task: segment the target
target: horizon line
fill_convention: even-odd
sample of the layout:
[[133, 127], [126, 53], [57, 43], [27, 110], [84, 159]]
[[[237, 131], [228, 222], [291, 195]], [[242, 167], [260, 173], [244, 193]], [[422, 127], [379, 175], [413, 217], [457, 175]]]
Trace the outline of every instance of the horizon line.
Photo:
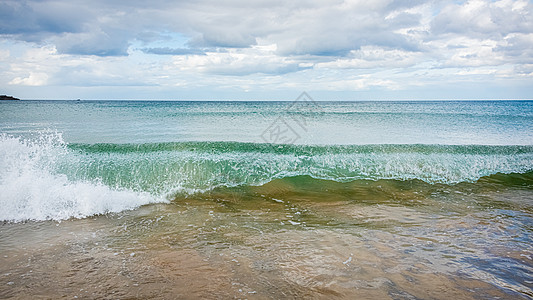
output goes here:
[[[162, 102], [166, 101], [171, 102], [289, 102], [296, 101], [296, 99], [277, 100], [257, 99], [244, 100], [240, 99], [215, 99], [217, 100], [209, 99], [80, 99], [53, 99], [50, 98], [46, 99], [31, 99], [9, 100], [2, 100], [1, 102], [35, 101], [71, 101], [75, 102], [80, 101], [129, 101], [154, 101]], [[466, 98], [460, 99], [449, 99], [445, 98], [441, 99], [349, 99], [345, 100], [341, 99], [318, 99], [314, 98], [313, 100], [319, 102], [380, 102], [421, 101], [425, 101], [429, 102], [434, 101], [468, 101], [472, 102], [477, 101], [533, 101], [533, 98], [525, 99], [470, 99]]]

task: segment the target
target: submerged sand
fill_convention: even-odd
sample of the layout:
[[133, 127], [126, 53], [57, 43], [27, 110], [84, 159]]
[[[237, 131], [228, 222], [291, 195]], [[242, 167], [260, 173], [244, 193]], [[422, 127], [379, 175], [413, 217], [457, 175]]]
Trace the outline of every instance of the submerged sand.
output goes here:
[[[0, 299], [42, 298], [131, 299], [154, 298], [162, 299], [193, 298], [225, 299], [230, 298], [271, 299], [291, 298], [340, 299], [468, 299], [491, 298], [511, 299], [531, 297], [532, 248], [523, 235], [531, 231], [531, 207], [527, 200], [528, 190], [513, 190], [483, 193], [485, 202], [479, 203], [475, 199], [455, 201], [453, 197], [424, 199], [407, 190], [391, 199], [384, 195], [349, 201], [346, 194], [289, 192], [264, 186], [245, 191], [232, 189], [189, 197], [178, 197], [169, 204], [148, 205], [133, 211], [74, 220], [16, 223], [5, 223], [0, 226]], [[507, 217], [512, 213], [516, 219]]]

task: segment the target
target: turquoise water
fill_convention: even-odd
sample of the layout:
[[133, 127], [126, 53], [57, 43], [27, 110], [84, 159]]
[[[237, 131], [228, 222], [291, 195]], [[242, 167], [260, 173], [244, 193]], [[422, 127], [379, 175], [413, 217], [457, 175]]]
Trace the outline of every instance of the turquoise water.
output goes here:
[[[2, 197], [3, 207], [13, 207], [14, 211], [4, 210], [0, 219], [11, 220], [61, 218], [128, 209], [144, 203], [169, 201], [177, 194], [205, 191], [220, 186], [263, 185], [275, 179], [297, 176], [309, 176], [318, 179], [346, 182], [357, 180], [420, 180], [430, 183], [454, 184], [475, 181], [494, 174], [527, 173], [533, 170], [533, 101], [443, 102], [314, 102], [305, 99], [297, 102], [186, 102], [142, 101], [34, 101], [0, 102], [1, 162], [3, 168], [1, 179], [3, 189], [11, 192]], [[91, 194], [91, 185], [101, 193], [125, 200], [112, 204], [103, 202], [82, 212], [74, 206], [87, 206], [79, 200], [69, 203], [69, 194]], [[48, 195], [46, 210], [30, 193], [37, 194], [42, 188], [46, 192], [58, 188], [60, 196]], [[35, 192], [28, 191], [27, 185], [35, 187]], [[28, 207], [19, 203], [22, 198]]]
[[[1, 272], [0, 297], [33, 296], [56, 298], [60, 296], [103, 297], [113, 292], [126, 297], [174, 297], [177, 293], [186, 297], [333, 298], [533, 298], [532, 258], [533, 206], [533, 101], [342, 102], [314, 102], [305, 100], [294, 102], [67, 101], [0, 101], [0, 220], [4, 221], [0, 231]], [[55, 253], [67, 258], [67, 270], [53, 269]], [[51, 289], [37, 295], [32, 287], [35, 282], [46, 282]], [[88, 262], [93, 261], [110, 272], [95, 276]], [[34, 270], [26, 261], [25, 256], [41, 261]], [[210, 286], [198, 286], [201, 278], [211, 278]]]
[[[67, 143], [131, 143], [135, 144], [192, 141], [224, 141], [260, 143], [265, 141], [259, 136], [280, 116], [301, 136], [295, 143], [301, 144], [328, 145], [401, 144], [492, 145], [533, 145], [533, 101], [418, 102], [315, 102], [311, 105], [294, 105], [290, 102], [199, 102], [133, 101], [22, 101], [17, 102], [1, 102], [0, 128], [1, 132], [17, 134], [34, 134], [43, 130], [58, 130]], [[299, 124], [298, 120], [306, 122], [304, 130]]]

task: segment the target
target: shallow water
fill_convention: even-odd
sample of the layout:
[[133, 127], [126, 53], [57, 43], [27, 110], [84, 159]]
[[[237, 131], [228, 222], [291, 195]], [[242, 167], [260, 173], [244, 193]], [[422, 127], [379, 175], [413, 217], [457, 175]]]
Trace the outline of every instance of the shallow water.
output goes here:
[[208, 298], [393, 298], [498, 298], [511, 299], [532, 297], [533, 251], [531, 244], [533, 209], [531, 198], [533, 183], [530, 176], [520, 185], [491, 184], [433, 185], [418, 181], [404, 182], [382, 180], [341, 183], [298, 177], [275, 181], [258, 187], [222, 188], [191, 196], [177, 197], [168, 204], [153, 204], [131, 211], [76, 220], [17, 223], [6, 223], [1, 226], [0, 261], [0, 298], [40, 296], [44, 297], [133, 298], [159, 297]]
[[[8, 105], [0, 113], [0, 206], [0, 299], [9, 298], [211, 298], [426, 299], [533, 298], [533, 158], [532, 133], [533, 115], [531, 102], [445, 103], [326, 103], [317, 112], [304, 112], [308, 135], [300, 128], [301, 139], [291, 145], [269, 144], [260, 136], [288, 103], [162, 103], [104, 102], [78, 103], [41, 101]], [[345, 131], [353, 125], [366, 126], [369, 132]], [[404, 135], [395, 130], [399, 123], [409, 127]], [[290, 121], [298, 111], [280, 113]], [[347, 134], [326, 134], [342, 127]], [[21, 112], [9, 105], [21, 105], [28, 109]], [[245, 126], [256, 115], [262, 120]], [[176, 129], [168, 121], [180, 124]]]

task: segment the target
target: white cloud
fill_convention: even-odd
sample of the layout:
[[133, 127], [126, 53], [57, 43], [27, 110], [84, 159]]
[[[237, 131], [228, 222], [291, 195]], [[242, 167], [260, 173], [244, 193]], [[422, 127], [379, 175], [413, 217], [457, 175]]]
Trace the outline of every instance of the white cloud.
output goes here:
[[10, 58], [10, 51], [8, 50], [4, 50], [0, 49], [0, 61], [4, 61]]
[[[229, 1], [203, 0], [193, 2], [141, 1], [96, 0], [89, 2], [78, 0], [0, 0], [0, 41], [4, 47], [0, 54], [0, 86], [107, 87], [136, 86], [148, 93], [187, 89], [247, 91], [265, 91], [311, 89], [328, 91], [411, 90], [414, 96], [419, 87], [445, 85], [460, 80], [491, 84], [500, 79], [521, 84], [530, 78], [533, 61], [533, 4], [526, 0], [473, 0], [461, 2], [435, 1], [364, 0], [262, 1], [233, 0]], [[533, 88], [523, 88], [524, 95], [530, 95]]]
[[36, 86], [42, 86], [48, 83], [48, 75], [44, 73], [38, 73], [30, 72], [29, 76], [24, 78], [21, 77], [17, 77], [8, 83], [14, 85]]
[[137, 64], [124, 57], [107, 58], [95, 56], [86, 56], [63, 54], [59, 53], [55, 47], [51, 46], [45, 46], [37, 48], [31, 48], [18, 57], [12, 58], [9, 64], [9, 70], [5, 72], [10, 78], [8, 84], [13, 85], [41, 86], [45, 85], [64, 86], [106, 86], [115, 85], [119, 86], [132, 85], [143, 85], [148, 84], [142, 79], [143, 75], [142, 65]]
[[257, 73], [270, 74], [282, 74], [290, 72], [294, 72], [306, 68], [301, 66], [297, 60], [291, 58], [279, 56], [275, 53], [276, 45], [268, 45], [264, 46], [253, 46], [249, 48], [239, 49], [232, 49], [222, 52], [206, 52], [205, 55], [196, 55], [174, 56], [173, 63], [179, 70], [202, 72], [213, 74], [226, 75], [245, 75]]

